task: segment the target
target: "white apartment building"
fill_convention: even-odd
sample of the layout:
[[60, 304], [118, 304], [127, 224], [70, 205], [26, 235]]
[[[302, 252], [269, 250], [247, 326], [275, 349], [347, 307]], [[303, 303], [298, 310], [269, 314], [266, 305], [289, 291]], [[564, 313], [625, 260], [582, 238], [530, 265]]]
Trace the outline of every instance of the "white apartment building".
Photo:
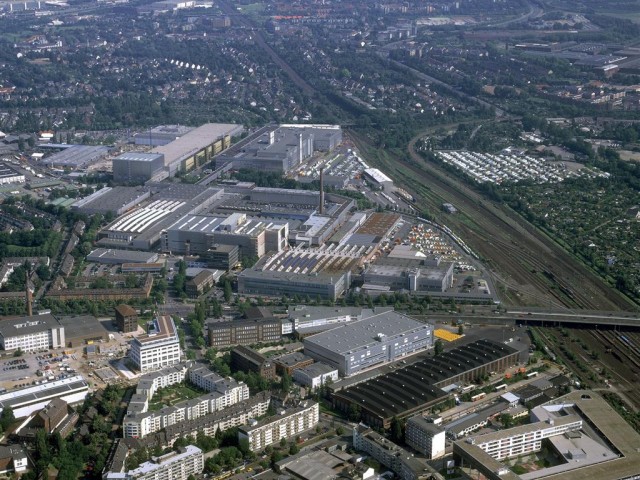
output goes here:
[[283, 438], [287, 439], [292, 438], [303, 432], [316, 426], [319, 420], [319, 403], [311, 401], [305, 401], [300, 406], [288, 411], [281, 411], [278, 415], [267, 418], [259, 422], [255, 422], [251, 425], [239, 428], [238, 435], [240, 440], [247, 439], [249, 443], [249, 447], [251, 451], [260, 451], [270, 445], [280, 441]]
[[158, 371], [152, 372], [141, 376], [136, 389], [136, 394], [144, 395], [150, 400], [158, 389], [167, 387], [176, 384], [184, 382], [188, 374], [189, 366], [187, 363], [182, 363], [177, 365], [165, 368]]
[[15, 350], [20, 349], [27, 352], [31, 351], [44, 350], [52, 348], [65, 348], [65, 335], [64, 328], [54, 316], [50, 314], [42, 314], [44, 315], [25, 316], [0, 320], [0, 347], [4, 350]]
[[129, 410], [123, 421], [124, 438], [142, 438], [150, 434], [172, 425], [183, 422], [197, 419], [221, 410], [249, 398], [249, 390], [246, 384], [237, 382], [232, 379], [225, 379], [220, 376], [220, 381], [215, 384], [217, 390], [199, 397], [176, 404], [153, 412]]
[[204, 458], [202, 450], [195, 446], [189, 445], [177, 453], [173, 452], [157, 457], [152, 457], [152, 460], [141, 464], [138, 468], [122, 473], [118, 473], [110, 472], [105, 475], [105, 480], [186, 480], [191, 475], [198, 475], [204, 470]]
[[466, 438], [467, 442], [478, 447], [495, 459], [500, 461], [504, 459], [540, 451], [542, 447], [542, 440], [582, 428], [582, 419], [577, 415], [573, 414], [544, 421], [520, 426], [509, 429], [475, 437]]
[[180, 363], [181, 355], [180, 345], [176, 327], [171, 316], [159, 316], [150, 323], [148, 329], [148, 333], [137, 337], [132, 340], [129, 356], [139, 370], [143, 373], [154, 371]]
[[446, 431], [440, 426], [419, 415], [409, 418], [406, 424], [405, 440], [408, 445], [431, 459], [441, 458], [445, 453]]

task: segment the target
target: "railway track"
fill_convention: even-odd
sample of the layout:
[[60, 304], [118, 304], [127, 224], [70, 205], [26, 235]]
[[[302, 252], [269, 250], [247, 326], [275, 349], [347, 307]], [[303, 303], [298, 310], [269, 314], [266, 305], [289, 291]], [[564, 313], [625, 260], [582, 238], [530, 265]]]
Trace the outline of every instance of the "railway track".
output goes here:
[[[468, 241], [469, 246], [491, 262], [495, 269], [516, 279], [522, 286], [525, 292], [529, 288], [535, 289], [535, 297], [546, 298], [550, 305], [599, 310], [620, 310], [637, 309], [629, 301], [571, 256], [552, 240], [512, 212], [490, 201], [422, 158], [415, 150], [415, 143], [422, 137], [415, 137], [409, 145], [410, 160], [403, 158], [381, 158], [376, 162], [401, 184], [407, 185], [410, 189], [419, 194], [428, 189], [427, 195], [422, 194], [422, 198], [429, 198], [433, 205], [437, 200], [454, 203], [463, 216], [457, 219], [452, 216], [447, 218], [447, 224]], [[538, 273], [543, 273], [546, 278], [542, 279]], [[555, 285], [557, 289], [551, 289], [548, 285]], [[356, 144], [361, 143], [355, 138]]]

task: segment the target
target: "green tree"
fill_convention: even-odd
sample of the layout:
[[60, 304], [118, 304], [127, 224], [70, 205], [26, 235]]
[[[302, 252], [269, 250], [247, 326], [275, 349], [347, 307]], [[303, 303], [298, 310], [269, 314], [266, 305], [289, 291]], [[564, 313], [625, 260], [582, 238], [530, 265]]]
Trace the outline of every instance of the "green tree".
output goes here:
[[225, 302], [229, 303], [232, 297], [232, 288], [231, 284], [229, 280], [225, 280], [224, 284], [223, 291]]
[[436, 356], [442, 354], [444, 350], [444, 345], [442, 340], [441, 339], [437, 339], [434, 344], [434, 352]]
[[0, 415], [0, 426], [3, 431], [7, 431], [8, 427], [15, 421], [15, 417], [12, 406], [6, 406], [2, 411]]

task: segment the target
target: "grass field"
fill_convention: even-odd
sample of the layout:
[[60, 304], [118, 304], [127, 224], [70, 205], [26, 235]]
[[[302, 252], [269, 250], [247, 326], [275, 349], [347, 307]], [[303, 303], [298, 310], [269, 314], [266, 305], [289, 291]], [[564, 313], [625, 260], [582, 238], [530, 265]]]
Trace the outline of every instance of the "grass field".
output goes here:
[[201, 396], [204, 392], [186, 384], [179, 384], [158, 390], [149, 404], [149, 411], [156, 411], [166, 406], [171, 406], [182, 401], [187, 400]]

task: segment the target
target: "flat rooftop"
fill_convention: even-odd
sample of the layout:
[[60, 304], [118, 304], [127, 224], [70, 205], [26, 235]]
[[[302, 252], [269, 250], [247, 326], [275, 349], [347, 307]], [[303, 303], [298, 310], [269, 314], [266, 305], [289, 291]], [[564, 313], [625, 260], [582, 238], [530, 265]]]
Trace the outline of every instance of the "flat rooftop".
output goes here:
[[84, 166], [105, 156], [109, 153], [110, 149], [105, 146], [73, 145], [59, 152], [44, 158], [40, 162], [49, 165], [75, 168], [79, 168]]
[[226, 124], [208, 123], [190, 131], [174, 141], [165, 145], [157, 147], [149, 152], [163, 154], [165, 158], [165, 167], [173, 163], [189, 156], [207, 147], [217, 140], [227, 135], [233, 135], [240, 132], [243, 127], [237, 124]]
[[205, 215], [187, 215], [176, 222], [168, 229], [186, 232], [213, 233], [226, 218], [222, 217]]
[[24, 174], [20, 173], [14, 169], [7, 165], [3, 163], [0, 163], [0, 178], [9, 178], [11, 177], [23, 175]]
[[100, 248], [95, 248], [87, 257], [88, 261], [100, 263], [103, 262], [110, 263], [116, 259], [121, 260], [126, 263], [148, 263], [152, 262], [158, 258], [158, 254], [151, 252]]
[[152, 343], [158, 341], [177, 339], [177, 333], [174, 322], [170, 316], [164, 315], [156, 317], [153, 322], [155, 328], [153, 332], [140, 335], [133, 340], [143, 345]]
[[314, 405], [318, 405], [317, 402], [309, 400], [305, 400], [299, 406], [292, 408], [286, 409], [284, 414], [275, 415], [264, 418], [258, 422], [254, 425], [250, 425], [240, 426], [239, 430], [248, 434], [249, 433], [271, 423], [278, 421], [279, 419], [286, 418], [306, 410], [310, 409], [314, 407]]
[[304, 344], [314, 344], [340, 354], [345, 355], [380, 341], [380, 335], [391, 337], [412, 333], [420, 330], [432, 328], [431, 326], [417, 321], [394, 311], [388, 311], [376, 314], [365, 319], [349, 323], [321, 333], [308, 337], [304, 340]]
[[135, 152], [127, 152], [120, 155], [113, 160], [124, 161], [149, 162], [153, 162], [157, 160], [162, 157], [162, 154], [157, 153]]
[[88, 385], [82, 376], [77, 375], [71, 377], [17, 390], [0, 394], [0, 410], [10, 406], [14, 409], [22, 405], [26, 405], [31, 403], [35, 403], [39, 400], [55, 396], [63, 396], [67, 393], [71, 393], [79, 389], [88, 389]]
[[81, 210], [84, 208], [91, 209], [99, 209], [103, 211], [112, 211], [116, 212], [120, 209], [136, 201], [141, 202], [149, 196], [149, 191], [143, 187], [132, 187], [119, 186], [115, 187], [105, 187], [90, 195], [82, 199], [75, 201], [72, 207]]
[[46, 331], [52, 328], [56, 328], [61, 326], [60, 322], [52, 314], [44, 314], [42, 315], [25, 316], [5, 318], [0, 320], [0, 336], [6, 338], [27, 335]]
[[79, 316], [74, 316], [60, 317], [59, 320], [60, 324], [65, 328], [65, 338], [67, 342], [75, 338], [84, 338], [88, 339], [101, 337], [102, 338], [107, 338], [108, 332], [100, 321], [95, 317], [91, 315], [81, 315]]

